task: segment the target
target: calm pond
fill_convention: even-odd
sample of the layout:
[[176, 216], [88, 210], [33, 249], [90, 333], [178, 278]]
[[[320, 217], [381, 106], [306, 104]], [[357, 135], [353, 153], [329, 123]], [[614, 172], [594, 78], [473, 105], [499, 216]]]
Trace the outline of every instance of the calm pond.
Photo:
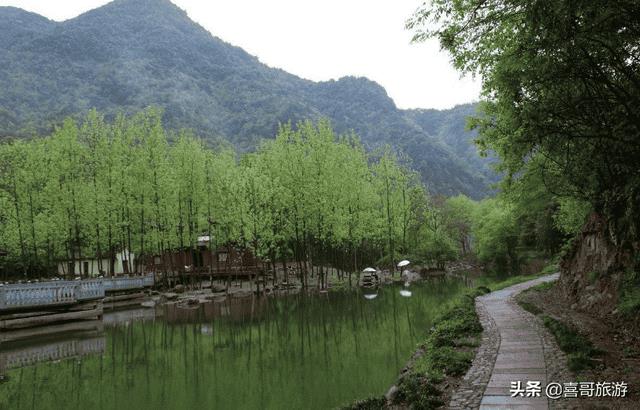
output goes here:
[[125, 315], [105, 316], [105, 323], [101, 330], [65, 339], [41, 340], [33, 346], [23, 343], [1, 346], [0, 373], [4, 373], [0, 388], [0, 409], [138, 409], [330, 409], [360, 398], [383, 394], [393, 382], [433, 319], [465, 287], [459, 281], [413, 283], [410, 296], [400, 287], [381, 288], [375, 298], [369, 299], [360, 291], [338, 292], [317, 296], [294, 295], [277, 298], [248, 298], [213, 304], [189, 310], [166, 307], [148, 311], [141, 319], [135, 320]]

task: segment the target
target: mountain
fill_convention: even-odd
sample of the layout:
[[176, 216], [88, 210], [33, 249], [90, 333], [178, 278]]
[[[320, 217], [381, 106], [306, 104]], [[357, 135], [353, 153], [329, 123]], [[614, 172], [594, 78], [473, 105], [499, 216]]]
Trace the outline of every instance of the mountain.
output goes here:
[[475, 106], [467, 105], [448, 110], [399, 110], [381, 85], [364, 78], [346, 77], [335, 81], [313, 82], [265, 65], [243, 50], [222, 41], [188, 18], [187, 14], [167, 0], [118, 0], [64, 22], [54, 22], [36, 14], [12, 7], [0, 7], [0, 136], [20, 136], [48, 132], [66, 116], [77, 116], [94, 107], [110, 117], [121, 111], [134, 112], [151, 105], [163, 107], [165, 126], [172, 128], [190, 128], [211, 142], [223, 137], [242, 150], [254, 149], [260, 139], [273, 137], [280, 122], [328, 117], [338, 132], [355, 131], [370, 150], [385, 143], [406, 152], [432, 192], [449, 195], [461, 192], [476, 198], [486, 195], [492, 175], [469, 141], [473, 136], [464, 130], [465, 116], [473, 112]]
[[476, 172], [480, 173], [491, 185], [498, 182], [500, 178], [491, 165], [496, 163], [495, 156], [481, 157], [477, 147], [473, 142], [477, 135], [476, 131], [467, 131], [466, 126], [466, 119], [476, 114], [477, 108], [476, 104], [463, 104], [448, 110], [420, 109], [405, 110], [405, 116], [416, 123], [429, 135], [437, 138], [451, 149], [455, 155], [463, 161]]

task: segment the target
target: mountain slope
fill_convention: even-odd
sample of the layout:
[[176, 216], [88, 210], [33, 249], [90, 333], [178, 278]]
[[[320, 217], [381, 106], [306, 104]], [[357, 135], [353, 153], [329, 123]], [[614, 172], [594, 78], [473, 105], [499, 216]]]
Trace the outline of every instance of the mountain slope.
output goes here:
[[463, 104], [448, 110], [422, 109], [405, 110], [405, 116], [423, 129], [425, 133], [436, 137], [451, 149], [455, 155], [466, 163], [472, 169], [482, 174], [487, 182], [494, 184], [499, 181], [499, 177], [492, 167], [496, 161], [495, 157], [489, 156], [484, 158], [479, 155], [479, 150], [473, 141], [478, 133], [466, 130], [466, 123], [465, 119], [476, 114], [477, 106], [473, 104]]
[[454, 110], [423, 113], [399, 110], [380, 85], [364, 78], [345, 77], [340, 80], [316, 83], [264, 65], [240, 48], [232, 46], [217, 38], [189, 19], [185, 12], [166, 0], [118, 0], [60, 24], [15, 8], [0, 8], [0, 105], [0, 135], [24, 135], [34, 131], [47, 132], [65, 116], [82, 114], [93, 107], [110, 116], [120, 111], [134, 112], [150, 105], [157, 105], [165, 110], [164, 122], [171, 128], [191, 127], [198, 134], [212, 139], [224, 137], [243, 150], [254, 148], [260, 139], [273, 137], [280, 122], [329, 117], [338, 132], [355, 131], [369, 149], [387, 143], [407, 153], [431, 191], [447, 195], [462, 192], [474, 197], [481, 197], [487, 193], [487, 178], [482, 160], [474, 162], [457, 152], [453, 139], [468, 147], [468, 138], [457, 133], [448, 134], [444, 127], [432, 128], [437, 123], [463, 124], [466, 112]]

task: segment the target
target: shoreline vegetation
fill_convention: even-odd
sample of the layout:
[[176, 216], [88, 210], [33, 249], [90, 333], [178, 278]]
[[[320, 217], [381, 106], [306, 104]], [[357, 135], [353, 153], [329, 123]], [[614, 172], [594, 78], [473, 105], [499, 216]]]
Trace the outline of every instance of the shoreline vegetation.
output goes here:
[[342, 408], [356, 410], [368, 410], [394, 408], [398, 406], [421, 410], [441, 408], [447, 404], [451, 395], [472, 363], [480, 343], [480, 337], [483, 331], [475, 306], [475, 298], [479, 296], [540, 277], [557, 271], [557, 265], [552, 263], [540, 272], [532, 275], [520, 275], [504, 279], [482, 277], [479, 284], [454, 300], [443, 313], [435, 319], [424, 340], [413, 354], [400, 375], [395, 385], [384, 395], [358, 400]]

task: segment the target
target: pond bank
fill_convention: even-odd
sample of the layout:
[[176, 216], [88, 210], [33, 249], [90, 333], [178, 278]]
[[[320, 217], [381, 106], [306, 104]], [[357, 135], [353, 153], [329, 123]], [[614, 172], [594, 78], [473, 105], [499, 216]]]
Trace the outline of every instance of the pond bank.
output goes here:
[[430, 409], [444, 406], [459, 385], [477, 350], [482, 327], [475, 309], [475, 297], [488, 293], [489, 289], [481, 287], [466, 292], [460, 296], [434, 320], [427, 337], [421, 344], [402, 371], [396, 382], [389, 390], [385, 396], [379, 396], [355, 402], [346, 408], [358, 409], [412, 408], [417, 409]]
[[[450, 301], [466, 290], [460, 281], [448, 280], [412, 284], [410, 297], [401, 295], [402, 286], [382, 286], [374, 300], [367, 299], [361, 291], [309, 295], [302, 293], [279, 297], [234, 298], [223, 303], [207, 305], [213, 309], [184, 309], [178, 314], [169, 308], [165, 315], [146, 318], [145, 313], [154, 309], [140, 310], [143, 320], [120, 318], [95, 336], [104, 340], [104, 351], [68, 360], [43, 362], [24, 368], [8, 366], [5, 380], [1, 385], [0, 408], [52, 410], [62, 408], [136, 408], [142, 410], [161, 408], [203, 408], [215, 403], [216, 408], [275, 409], [289, 408], [328, 409], [349, 402], [361, 395], [367, 396], [385, 391], [392, 383], [422, 337], [422, 329], [428, 329]], [[48, 352], [51, 344], [40, 339], [37, 348]], [[35, 396], [49, 398], [33, 404], [23, 398]], [[68, 394], [66, 386], [72, 386], [74, 394]]]
[[385, 396], [374, 397], [356, 402], [345, 408], [362, 409], [407, 408], [419, 409], [446, 408], [478, 408], [490, 382], [500, 345], [500, 330], [496, 322], [496, 312], [481, 301], [487, 298], [495, 298], [500, 302], [510, 301], [512, 295], [541, 281], [552, 280], [549, 276], [532, 275], [507, 278], [506, 281], [490, 283], [490, 287], [497, 291], [483, 296], [491, 290], [483, 286], [468, 292], [442, 313], [431, 328], [427, 337], [411, 358], [401, 373], [396, 384], [390, 388]]
[[203, 281], [195, 289], [182, 285], [177, 285], [169, 290], [159, 291], [152, 291], [147, 299], [142, 303], [142, 307], [153, 307], [165, 304], [176, 304], [180, 307], [192, 307], [202, 303], [221, 302], [231, 298], [244, 298], [256, 295], [277, 296], [286, 296], [302, 292], [313, 293], [323, 293], [363, 288], [375, 289], [379, 287], [402, 283], [409, 285], [426, 280], [441, 280], [445, 277], [424, 278], [418, 273], [411, 271], [393, 274], [387, 271], [378, 272], [375, 286], [365, 286], [358, 280], [363, 278], [354, 276], [354, 282], [350, 286], [348, 280], [330, 276], [327, 288], [319, 289], [313, 281], [307, 288], [303, 288], [300, 281], [292, 277], [289, 282], [281, 282], [274, 284], [262, 282], [261, 286], [256, 286], [255, 281], [233, 281], [227, 287], [226, 283]]

